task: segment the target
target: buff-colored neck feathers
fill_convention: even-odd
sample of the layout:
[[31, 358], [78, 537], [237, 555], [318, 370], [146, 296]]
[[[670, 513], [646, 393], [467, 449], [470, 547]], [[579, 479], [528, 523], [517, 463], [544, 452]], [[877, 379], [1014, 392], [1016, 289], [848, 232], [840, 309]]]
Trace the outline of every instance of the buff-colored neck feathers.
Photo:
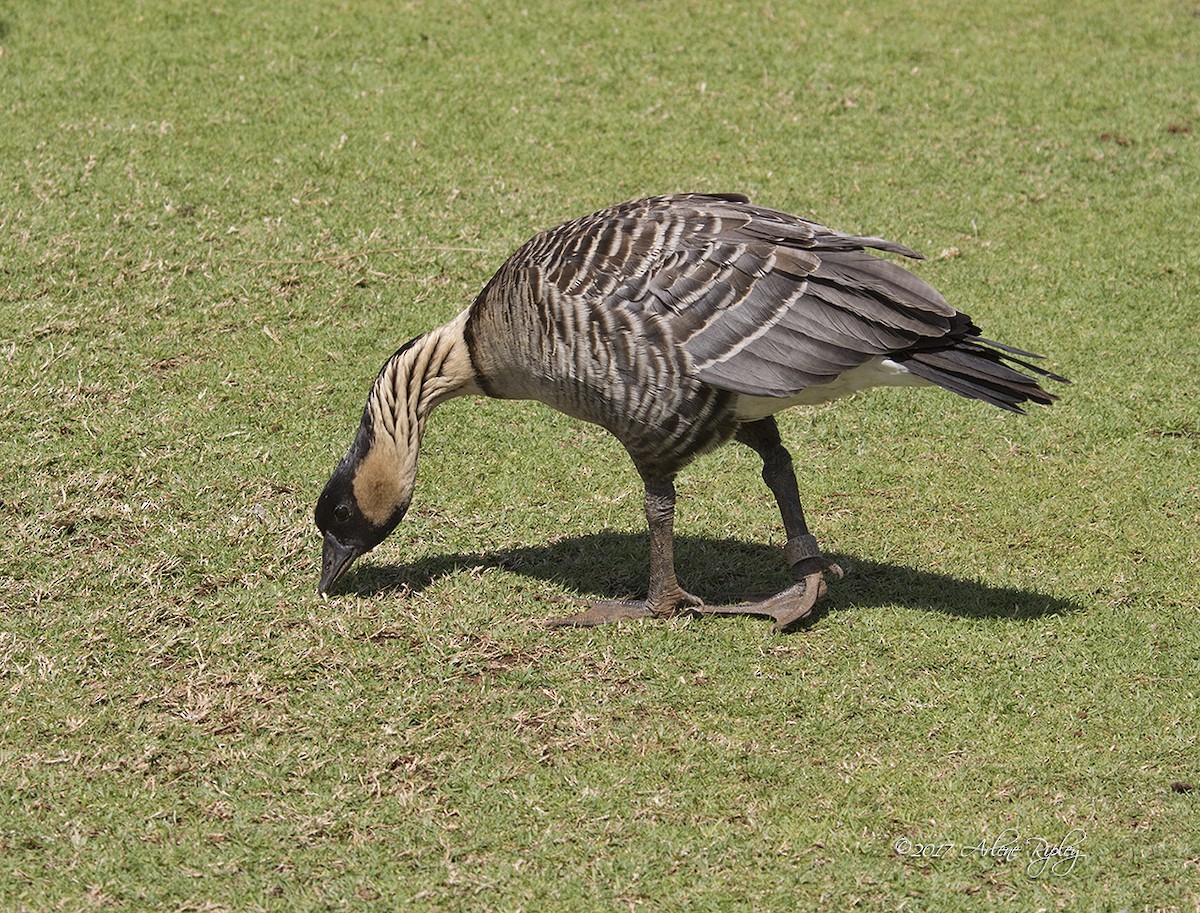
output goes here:
[[464, 311], [455, 320], [426, 334], [401, 350], [386, 363], [372, 389], [367, 405], [372, 434], [370, 448], [361, 459], [354, 475], [353, 487], [356, 501], [364, 516], [372, 523], [382, 526], [398, 509], [408, 507], [415, 484], [419, 449], [425, 421], [434, 407], [451, 397], [480, 391], [475, 380], [475, 373], [463, 336], [463, 330], [468, 314]]

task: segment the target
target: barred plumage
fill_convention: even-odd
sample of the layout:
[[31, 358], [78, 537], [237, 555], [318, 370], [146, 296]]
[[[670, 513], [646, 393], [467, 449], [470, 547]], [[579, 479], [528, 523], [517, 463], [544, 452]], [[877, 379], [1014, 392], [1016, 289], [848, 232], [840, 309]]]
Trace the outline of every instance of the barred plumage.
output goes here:
[[[421, 432], [431, 408], [447, 397], [474, 391], [500, 398], [534, 399], [607, 429], [625, 446], [646, 484], [651, 543], [651, 583], [645, 604], [602, 602], [564, 622], [581, 624], [689, 610], [769, 614], [781, 628], [807, 615], [824, 588], [823, 569], [841, 573], [821, 557], [804, 521], [790, 460], [771, 415], [791, 405], [825, 401], [867, 386], [932, 384], [1018, 413], [1025, 402], [1048, 404], [1056, 398], [1016, 366], [1055, 380], [1063, 379], [1029, 362], [1038, 356], [980, 338], [977, 327], [922, 279], [867, 249], [918, 258], [908, 247], [878, 238], [843, 234], [799, 217], [751, 205], [745, 197], [692, 194], [638, 200], [571, 221], [533, 237], [504, 263], [466, 311], [450, 323], [408, 343], [385, 364], [374, 385], [354, 444], [318, 500], [316, 520], [326, 539], [320, 592], [326, 592], [356, 557], [380, 542], [400, 521], [411, 499]], [[735, 437], [764, 457], [764, 478], [777, 499], [788, 537], [788, 555], [796, 585], [769, 600], [748, 605], [709, 607], [679, 588], [670, 551], [675, 476], [689, 461]]]

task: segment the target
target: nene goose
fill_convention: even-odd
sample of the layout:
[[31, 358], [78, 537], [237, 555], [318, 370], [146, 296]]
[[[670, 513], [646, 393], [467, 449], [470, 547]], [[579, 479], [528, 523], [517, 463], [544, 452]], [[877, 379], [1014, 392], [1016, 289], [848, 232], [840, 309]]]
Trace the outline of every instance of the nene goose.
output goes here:
[[[551, 622], [580, 625], [690, 612], [770, 616], [780, 630], [808, 616], [839, 568], [823, 557], [805, 522], [793, 467], [772, 415], [793, 405], [821, 403], [873, 385], [933, 385], [1019, 413], [1025, 402], [1048, 404], [1057, 398], [1010, 363], [1055, 380], [1063, 379], [1027, 361], [1038, 356], [981, 338], [975, 324], [920, 278], [866, 248], [914, 258], [921, 255], [893, 241], [843, 234], [806, 219], [751, 205], [745, 196], [690, 194], [636, 200], [561, 225], [532, 238], [504, 263], [468, 308], [447, 324], [409, 341], [385, 362], [371, 389], [355, 439], [319, 497], [314, 517], [324, 539], [319, 593], [326, 594], [356, 558], [378, 545], [404, 517], [413, 494], [423, 427], [434, 406], [464, 393], [541, 401], [564, 413], [603, 426], [625, 446], [644, 482], [650, 553], [648, 597], [642, 602], [599, 600], [580, 613]], [[762, 477], [777, 501], [787, 538], [784, 552], [795, 584], [769, 599], [733, 605], [708, 605], [679, 586], [673, 560], [674, 477], [687, 463], [734, 438], [754, 449], [763, 460]]]

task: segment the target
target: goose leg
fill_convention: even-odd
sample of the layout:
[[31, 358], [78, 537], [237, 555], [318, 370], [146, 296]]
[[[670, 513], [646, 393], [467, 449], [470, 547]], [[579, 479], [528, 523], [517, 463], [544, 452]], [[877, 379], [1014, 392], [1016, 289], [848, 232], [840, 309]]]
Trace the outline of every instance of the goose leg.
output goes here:
[[748, 614], [774, 618], [776, 630], [781, 631], [810, 615], [817, 600], [827, 594], [826, 571], [838, 580], [844, 576], [843, 569], [822, 556], [814, 536], [809, 533], [801, 504], [791, 456], [783, 445], [774, 418], [768, 418], [741, 426], [736, 439], [755, 450], [763, 460], [762, 478], [776, 499], [787, 535], [785, 554], [795, 584], [781, 592], [760, 601], [724, 606], [704, 606], [694, 610], [708, 614]]
[[672, 481], [647, 481], [645, 506], [650, 535], [650, 593], [645, 601], [596, 600], [584, 612], [548, 620], [551, 626], [594, 626], [623, 620], [673, 616], [681, 611], [719, 615], [745, 614], [772, 618], [778, 632], [809, 616], [818, 600], [827, 593], [826, 571], [836, 580], [845, 576], [840, 567], [822, 556], [814, 536], [810, 535], [804, 516], [791, 457], [783, 445], [774, 418], [768, 418], [742, 426], [736, 438], [754, 449], [763, 459], [762, 478], [775, 497], [788, 538], [784, 551], [795, 584], [779, 593], [760, 600], [724, 605], [709, 605], [682, 589], [676, 578], [673, 554], [673, 525], [675, 493]]
[[549, 619], [547, 623], [552, 626], [594, 626], [623, 620], [673, 616], [683, 610], [698, 610], [703, 604], [700, 600], [683, 590], [676, 577], [673, 553], [673, 524], [675, 501], [675, 490], [672, 480], [646, 481], [645, 509], [649, 531], [650, 573], [649, 595], [645, 601], [598, 600], [591, 602], [588, 609], [574, 615]]

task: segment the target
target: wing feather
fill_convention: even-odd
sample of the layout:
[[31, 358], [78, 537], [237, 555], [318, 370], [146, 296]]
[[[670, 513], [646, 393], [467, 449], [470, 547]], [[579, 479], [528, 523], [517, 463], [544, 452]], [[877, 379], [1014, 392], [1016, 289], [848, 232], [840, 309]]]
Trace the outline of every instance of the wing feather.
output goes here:
[[[579, 308], [624, 308], [660, 321], [665, 337], [681, 348], [694, 376], [713, 386], [749, 395], [783, 397], [831, 379], [880, 355], [923, 351], [947, 337], [960, 338], [976, 331], [969, 319], [952, 308], [933, 287], [904, 268], [865, 251], [865, 247], [918, 258], [908, 247], [878, 238], [843, 234], [799, 217], [751, 205], [744, 197], [732, 195], [683, 195], [635, 201], [567, 224], [529, 241], [526, 260], [544, 265], [546, 278]], [[945, 367], [929, 363], [929, 372]]]

